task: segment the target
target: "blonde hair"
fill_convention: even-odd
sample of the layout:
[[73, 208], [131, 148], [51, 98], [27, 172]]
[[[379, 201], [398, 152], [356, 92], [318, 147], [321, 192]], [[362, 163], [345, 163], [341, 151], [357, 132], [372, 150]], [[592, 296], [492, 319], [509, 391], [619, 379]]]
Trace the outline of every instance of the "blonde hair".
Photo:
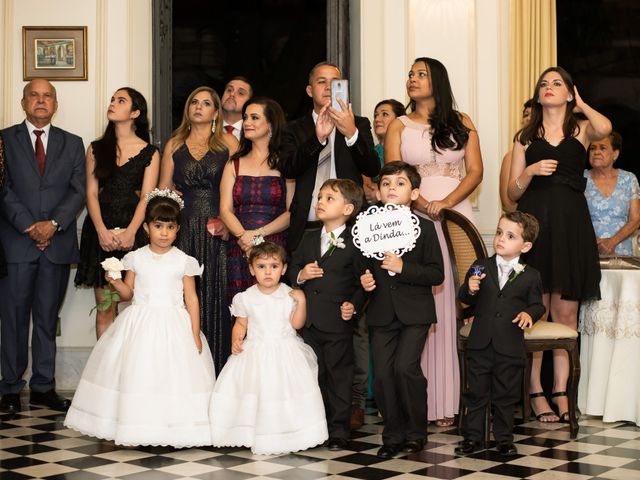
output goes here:
[[210, 151], [219, 152], [229, 150], [222, 138], [223, 134], [222, 119], [220, 115], [221, 109], [221, 102], [219, 96], [212, 88], [205, 86], [201, 86], [191, 92], [185, 103], [182, 120], [180, 124], [173, 133], [171, 138], [174, 142], [173, 147], [176, 149], [183, 145], [189, 135], [191, 127], [189, 117], [189, 106], [194, 97], [199, 93], [203, 91], [209, 93], [213, 101], [215, 111], [218, 115], [215, 120], [215, 129], [209, 137], [208, 146]]

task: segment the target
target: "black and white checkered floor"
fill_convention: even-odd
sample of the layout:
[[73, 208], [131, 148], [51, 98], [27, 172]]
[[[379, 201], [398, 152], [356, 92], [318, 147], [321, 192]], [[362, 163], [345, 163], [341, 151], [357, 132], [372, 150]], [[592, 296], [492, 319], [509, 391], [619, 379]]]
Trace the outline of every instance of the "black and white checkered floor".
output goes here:
[[143, 480], [188, 479], [215, 480], [258, 479], [287, 479], [298, 480], [327, 478], [338, 479], [453, 479], [504, 480], [508, 478], [521, 478], [541, 480], [585, 480], [589, 479], [640, 480], [640, 427], [623, 423], [605, 424], [597, 419], [581, 419], [578, 439], [570, 440], [567, 426], [561, 424], [519, 423], [514, 433], [519, 455], [506, 461], [490, 449], [465, 458], [458, 458], [453, 455], [454, 446], [460, 439], [455, 428], [430, 428], [428, 442], [423, 451], [417, 454], [405, 455], [392, 460], [380, 460], [375, 454], [381, 442], [381, 421], [373, 408], [368, 408], [364, 427], [354, 433], [347, 451], [331, 452], [322, 447], [294, 454], [278, 456], [255, 456], [247, 449], [198, 448], [179, 450], [168, 448], [121, 448], [109, 442], [85, 436], [63, 427], [64, 415], [55, 411], [40, 409], [27, 409], [18, 415], [0, 415], [0, 479], [5, 480], [31, 479], [36, 478], [76, 480], [110, 479]]

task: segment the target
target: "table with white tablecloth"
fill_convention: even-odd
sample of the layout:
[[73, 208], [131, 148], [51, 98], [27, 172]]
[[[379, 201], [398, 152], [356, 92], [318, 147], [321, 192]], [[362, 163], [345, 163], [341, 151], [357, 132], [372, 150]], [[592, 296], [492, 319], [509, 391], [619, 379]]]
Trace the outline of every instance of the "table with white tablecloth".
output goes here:
[[620, 269], [603, 269], [600, 285], [602, 300], [585, 302], [581, 306], [579, 316], [579, 330], [581, 334], [581, 376], [578, 391], [578, 407], [583, 414], [602, 416], [604, 422], [623, 421], [630, 421], [640, 425], [640, 270]]

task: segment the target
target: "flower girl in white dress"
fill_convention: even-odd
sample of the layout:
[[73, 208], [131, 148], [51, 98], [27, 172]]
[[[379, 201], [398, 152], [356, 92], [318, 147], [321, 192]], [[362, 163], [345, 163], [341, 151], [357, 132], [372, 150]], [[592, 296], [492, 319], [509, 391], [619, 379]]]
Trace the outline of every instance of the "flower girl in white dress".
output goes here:
[[306, 305], [304, 293], [279, 282], [286, 269], [286, 253], [282, 247], [270, 242], [265, 242], [251, 248], [249, 256], [249, 267], [258, 284], [234, 296], [231, 309], [236, 321], [232, 331], [232, 354], [218, 377], [210, 403], [210, 418], [213, 446], [249, 446], [254, 454], [276, 454], [300, 451], [320, 444], [328, 438], [323, 402], [317, 379], [318, 372], [317, 361], [314, 351], [299, 338], [295, 330], [305, 325]]
[[210, 445], [211, 441], [208, 413], [209, 402], [215, 379], [212, 357], [207, 343], [200, 331], [200, 317], [194, 277], [203, 272], [197, 261], [171, 245], [177, 235], [182, 199], [172, 191], [156, 189], [148, 195], [144, 227], [149, 236], [150, 244], [126, 255], [122, 260], [126, 273], [124, 281], [106, 276], [110, 284], [125, 302], [133, 297], [132, 304], [123, 311], [99, 339], [88, 360], [66, 418], [64, 425], [89, 435], [110, 440], [123, 445], [167, 445], [178, 447]]

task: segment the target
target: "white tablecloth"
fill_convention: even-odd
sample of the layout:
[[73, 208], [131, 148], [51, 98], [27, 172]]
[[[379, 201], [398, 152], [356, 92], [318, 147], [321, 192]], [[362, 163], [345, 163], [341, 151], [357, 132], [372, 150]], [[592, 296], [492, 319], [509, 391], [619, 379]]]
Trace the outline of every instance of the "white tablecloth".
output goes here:
[[640, 270], [602, 270], [602, 279], [600, 284], [602, 300], [582, 303], [579, 315], [579, 330], [581, 334], [581, 375], [578, 392], [578, 406], [583, 414], [602, 416], [604, 422], [623, 421], [630, 421], [640, 425]]
[[600, 283], [602, 298], [599, 302], [586, 302], [581, 305], [578, 329], [581, 333], [580, 362], [582, 368], [578, 390], [578, 406], [584, 414], [602, 416], [602, 421], [609, 422], [624, 420], [640, 425], [640, 270], [602, 270], [602, 279]]

